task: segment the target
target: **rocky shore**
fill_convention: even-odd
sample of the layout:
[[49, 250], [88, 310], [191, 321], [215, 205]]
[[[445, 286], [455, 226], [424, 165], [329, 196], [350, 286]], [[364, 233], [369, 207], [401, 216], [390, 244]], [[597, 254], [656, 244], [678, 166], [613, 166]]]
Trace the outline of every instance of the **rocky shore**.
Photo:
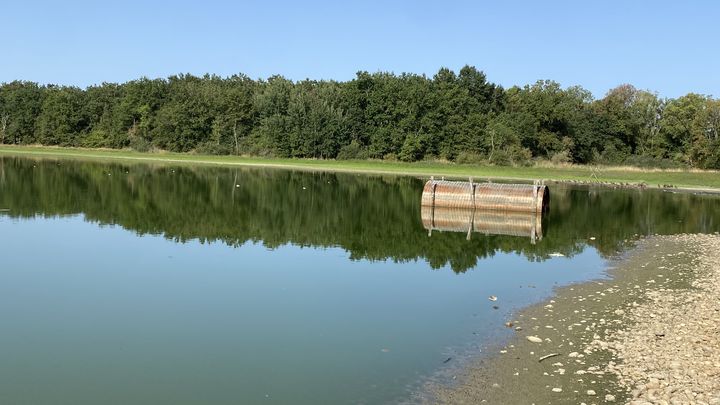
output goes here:
[[720, 236], [716, 235], [682, 235], [649, 237], [640, 241], [632, 251], [615, 261], [610, 271], [611, 279], [561, 288], [553, 299], [525, 310], [505, 325], [515, 330], [515, 338], [496, 353], [459, 373], [453, 386], [433, 386], [424, 402], [450, 404], [590, 404], [613, 403], [648, 404], [720, 404]]
[[[619, 360], [617, 364], [608, 364], [607, 369], [618, 377], [620, 384], [630, 391], [631, 404], [657, 403], [662, 404], [720, 404], [720, 237], [686, 236], [682, 238], [700, 252], [687, 263], [673, 265], [677, 273], [691, 273], [695, 276], [691, 283], [691, 288], [680, 291], [661, 288], [648, 290], [646, 304], [628, 310], [628, 320], [633, 326], [627, 330], [620, 330], [610, 336], [608, 346]], [[669, 253], [662, 257], [669, 262], [673, 257], [686, 255], [683, 250], [674, 254]]]

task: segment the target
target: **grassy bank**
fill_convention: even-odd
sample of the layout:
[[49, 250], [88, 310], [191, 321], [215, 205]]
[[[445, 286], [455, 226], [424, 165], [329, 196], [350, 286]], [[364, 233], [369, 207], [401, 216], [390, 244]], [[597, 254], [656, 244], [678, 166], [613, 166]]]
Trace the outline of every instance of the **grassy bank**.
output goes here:
[[521, 180], [544, 179], [550, 181], [572, 181], [618, 183], [645, 183], [649, 187], [658, 187], [668, 185], [680, 188], [713, 191], [720, 190], [720, 173], [713, 171], [683, 170], [659, 170], [613, 167], [569, 166], [547, 166], [513, 167], [459, 164], [439, 162], [416, 162], [412, 163], [380, 161], [351, 161], [249, 157], [237, 156], [219, 156], [162, 152], [158, 153], [144, 153], [126, 150], [87, 149], [31, 146], [0, 145], [0, 155], [5, 155], [103, 160], [115, 160], [241, 166], [275, 167], [293, 169], [426, 176], [444, 176], [450, 178], [462, 178], [473, 177], [477, 179], [489, 178]]

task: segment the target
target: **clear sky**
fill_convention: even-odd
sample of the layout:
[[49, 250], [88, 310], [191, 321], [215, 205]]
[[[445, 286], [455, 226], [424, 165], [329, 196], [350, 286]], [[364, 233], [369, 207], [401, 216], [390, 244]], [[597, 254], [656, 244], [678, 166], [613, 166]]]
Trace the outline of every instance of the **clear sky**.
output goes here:
[[362, 1], [354, 3], [338, 1], [223, 1], [219, 0], [154, 2], [129, 0], [113, 2], [69, 1], [26, 1], [4, 1], [0, 8], [0, 82], [22, 80], [83, 86], [104, 82], [121, 82], [145, 76], [155, 78], [180, 73], [229, 75], [240, 72], [259, 79], [278, 73], [295, 80], [307, 78], [349, 80], [360, 70], [423, 73], [431, 76], [443, 65], [457, 71], [466, 63], [486, 72], [489, 80], [506, 86], [530, 84], [540, 79], [554, 79], [564, 86], [581, 85], [600, 98], [611, 88], [623, 83], [659, 92], [661, 96], [676, 97], [691, 92], [720, 96], [720, 2], [712, 1], [487, 1], [448, 2], [442, 1]]

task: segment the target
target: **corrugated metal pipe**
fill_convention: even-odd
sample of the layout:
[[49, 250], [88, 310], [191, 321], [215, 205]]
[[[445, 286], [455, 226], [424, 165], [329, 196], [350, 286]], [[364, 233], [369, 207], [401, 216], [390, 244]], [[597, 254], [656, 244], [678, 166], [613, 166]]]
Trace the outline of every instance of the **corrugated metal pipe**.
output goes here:
[[549, 191], [547, 187], [536, 180], [535, 184], [517, 184], [483, 183], [437, 180], [431, 179], [425, 183], [422, 195], [422, 206], [475, 209], [499, 211], [544, 212], [549, 208]]
[[472, 179], [468, 182], [437, 180], [431, 179], [424, 186], [421, 204], [421, 215], [424, 226], [431, 234], [433, 230], [461, 232], [467, 232], [468, 240], [472, 232], [529, 237], [532, 243], [542, 239], [542, 214], [549, 209], [549, 190], [545, 185], [537, 181], [533, 184], [474, 183]]

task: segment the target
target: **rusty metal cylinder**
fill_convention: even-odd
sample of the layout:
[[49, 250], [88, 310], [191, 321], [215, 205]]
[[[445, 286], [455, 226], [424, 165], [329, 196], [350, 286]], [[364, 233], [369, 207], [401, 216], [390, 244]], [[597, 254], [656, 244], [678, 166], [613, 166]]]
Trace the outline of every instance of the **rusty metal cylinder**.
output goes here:
[[502, 211], [534, 212], [539, 213], [546, 211], [549, 204], [549, 190], [544, 184], [516, 184], [482, 183], [438, 180], [430, 180], [424, 185], [421, 204], [424, 206]]

